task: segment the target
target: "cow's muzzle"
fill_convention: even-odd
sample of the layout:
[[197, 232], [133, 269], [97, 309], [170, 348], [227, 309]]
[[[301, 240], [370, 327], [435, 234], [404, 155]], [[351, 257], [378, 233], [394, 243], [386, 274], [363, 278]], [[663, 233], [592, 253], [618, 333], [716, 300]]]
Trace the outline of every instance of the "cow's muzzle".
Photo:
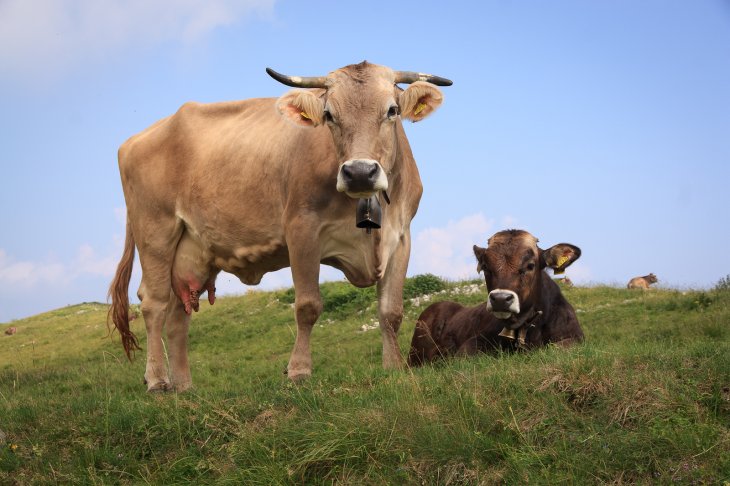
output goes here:
[[381, 166], [377, 161], [369, 159], [354, 159], [344, 162], [340, 167], [337, 179], [337, 190], [344, 193], [353, 198], [368, 198], [379, 191], [388, 189], [388, 181], [385, 173]]
[[520, 305], [519, 298], [516, 293], [510, 290], [498, 289], [494, 289], [488, 294], [487, 308], [493, 315], [499, 319], [507, 319], [520, 313]]

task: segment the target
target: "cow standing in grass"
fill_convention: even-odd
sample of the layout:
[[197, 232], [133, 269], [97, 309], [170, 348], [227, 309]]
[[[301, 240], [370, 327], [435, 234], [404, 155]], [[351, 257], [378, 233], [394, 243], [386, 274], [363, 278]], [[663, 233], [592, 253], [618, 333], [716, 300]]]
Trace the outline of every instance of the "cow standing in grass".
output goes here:
[[544, 251], [537, 246], [538, 240], [528, 232], [520, 230], [508, 230], [497, 233], [489, 239], [487, 248], [473, 247], [478, 262], [477, 271], [483, 271], [489, 295], [485, 303], [471, 307], [448, 301], [432, 304], [419, 316], [411, 343], [409, 365], [415, 366], [451, 355], [468, 355], [500, 349], [529, 349], [553, 343], [567, 345], [582, 341], [584, 336], [573, 308], [562, 295], [559, 287], [544, 270], [548, 267], [561, 272], [580, 257], [580, 248], [563, 242]]
[[[210, 303], [214, 303], [215, 279], [220, 270], [235, 274], [244, 284], [257, 285], [265, 273], [291, 266], [295, 292], [296, 337], [287, 370], [293, 380], [311, 375], [310, 333], [323, 308], [318, 283], [321, 262], [341, 270], [352, 284], [361, 287], [377, 284], [378, 307], [383, 343], [383, 365], [389, 369], [403, 366], [397, 340], [403, 310], [402, 292], [410, 250], [410, 223], [415, 214], [423, 191], [419, 175], [401, 120], [421, 121], [442, 103], [442, 95], [436, 85], [451, 85], [450, 80], [420, 73], [402, 72], [365, 62], [348, 66], [321, 77], [286, 76], [267, 70], [276, 80], [296, 88], [281, 97], [209, 104], [187, 103], [175, 113], [129, 139], [119, 149], [119, 165], [127, 208], [126, 246], [111, 288], [111, 320], [121, 336], [126, 355], [139, 348], [136, 337], [129, 328], [128, 289], [136, 245], [142, 268], [142, 281], [138, 292], [147, 333], [146, 385], [149, 391], [190, 388], [192, 381], [188, 362], [187, 343], [191, 311], [198, 310], [200, 294], [207, 292]], [[356, 206], [362, 198], [381, 208], [381, 228], [371, 232], [355, 227]], [[167, 335], [168, 372], [163, 345], [163, 327]], [[402, 90], [399, 83], [411, 84]]]
[[627, 287], [629, 289], [639, 289], [648, 290], [651, 284], [658, 282], [657, 276], [652, 273], [647, 275], [633, 278], [628, 282]]

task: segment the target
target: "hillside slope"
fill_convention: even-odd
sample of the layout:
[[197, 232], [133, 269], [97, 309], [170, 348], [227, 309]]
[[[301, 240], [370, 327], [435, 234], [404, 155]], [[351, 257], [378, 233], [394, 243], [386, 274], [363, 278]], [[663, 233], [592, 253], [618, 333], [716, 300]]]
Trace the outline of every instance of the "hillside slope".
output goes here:
[[[283, 374], [294, 339], [293, 291], [259, 292], [220, 299], [194, 316], [190, 334], [190, 357], [195, 388], [184, 394], [149, 395], [142, 384], [144, 353], [128, 364], [117, 336], [107, 338], [106, 305], [95, 303], [72, 306], [0, 326], [0, 484], [78, 483], [83, 484], [212, 484], [433, 484], [678, 483], [721, 484], [730, 480], [730, 292], [632, 291], [608, 287], [572, 288], [564, 293], [577, 310], [588, 341], [569, 350], [551, 348], [530, 353], [454, 360], [419, 369], [385, 373], [381, 368], [380, 331], [371, 328], [377, 319], [374, 289], [359, 290], [341, 282], [322, 285], [326, 308], [312, 335], [314, 377], [300, 386], [291, 385]], [[406, 291], [406, 316], [400, 335], [401, 350], [407, 352], [416, 317], [431, 301], [448, 299], [473, 304], [483, 301], [487, 292], [476, 282], [445, 283], [435, 278], [410, 279]], [[140, 317], [131, 324], [144, 346], [144, 323]], [[10, 324], [18, 329], [14, 336], [2, 334]]]

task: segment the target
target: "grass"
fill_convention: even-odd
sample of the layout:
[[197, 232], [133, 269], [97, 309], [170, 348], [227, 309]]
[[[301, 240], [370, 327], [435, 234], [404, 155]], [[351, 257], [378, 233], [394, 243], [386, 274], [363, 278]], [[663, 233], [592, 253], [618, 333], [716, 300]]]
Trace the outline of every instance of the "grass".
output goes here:
[[[195, 316], [190, 330], [190, 353], [195, 389], [183, 394], [148, 395], [143, 385], [144, 355], [127, 364], [117, 337], [107, 338], [105, 304], [85, 303], [10, 323], [19, 330], [14, 336], [0, 335], [0, 484], [408, 484], [431, 485], [484, 484], [728, 484], [730, 480], [730, 292], [723, 288], [705, 292], [662, 290], [643, 292], [610, 287], [574, 288], [563, 291], [578, 311], [588, 341], [568, 350], [549, 348], [530, 353], [455, 360], [399, 373], [382, 371], [380, 332], [361, 328], [378, 320], [373, 289], [356, 289], [341, 282], [322, 285], [326, 308], [312, 336], [314, 376], [302, 385], [291, 385], [283, 374], [294, 339], [292, 291], [253, 292], [240, 297], [224, 297]], [[486, 297], [476, 282], [439, 283], [431, 277], [409, 281], [400, 344], [406, 354], [417, 315], [432, 301], [449, 299], [475, 305]], [[131, 324], [144, 343], [144, 325], [140, 318]]]

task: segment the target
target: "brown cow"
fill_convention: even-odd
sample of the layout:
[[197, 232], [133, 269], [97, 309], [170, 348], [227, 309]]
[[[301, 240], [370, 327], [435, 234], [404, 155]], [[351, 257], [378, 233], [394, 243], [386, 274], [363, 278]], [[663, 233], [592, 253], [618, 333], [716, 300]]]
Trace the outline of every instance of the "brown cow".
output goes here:
[[11, 326], [5, 330], [5, 334], [7, 335], [11, 335], [16, 334], [17, 330], [17, 328], [13, 326]]
[[582, 341], [584, 336], [573, 308], [562, 295], [559, 287], [544, 270], [547, 266], [561, 272], [581, 256], [579, 247], [562, 243], [543, 251], [537, 245], [538, 240], [528, 232], [520, 230], [505, 230], [497, 233], [489, 239], [487, 249], [474, 246], [474, 252], [478, 262], [477, 271], [483, 271], [489, 292], [487, 302], [473, 307], [466, 307], [454, 302], [439, 302], [428, 307], [418, 318], [409, 353], [409, 365], [416, 366], [450, 355], [468, 355], [500, 349], [528, 349], [552, 343], [567, 345]]
[[[286, 372], [292, 380], [311, 375], [310, 333], [323, 308], [318, 284], [320, 263], [340, 269], [352, 284], [361, 287], [377, 284], [378, 308], [383, 344], [383, 365], [389, 369], [403, 366], [396, 336], [402, 320], [402, 291], [410, 250], [410, 222], [415, 215], [423, 189], [419, 175], [401, 120], [421, 121], [442, 103], [442, 94], [435, 85], [451, 85], [450, 81], [436, 76], [400, 71], [364, 62], [317, 77], [284, 76], [267, 68], [267, 73], [284, 84], [298, 88], [280, 97], [208, 104], [187, 103], [177, 112], [127, 140], [119, 149], [119, 165], [127, 208], [126, 246], [110, 291], [110, 316], [128, 356], [140, 346], [129, 328], [128, 289], [136, 244], [142, 267], [142, 282], [138, 292], [147, 333], [147, 359], [145, 375], [148, 391], [189, 388], [192, 382], [188, 363], [187, 342], [191, 311], [197, 310], [199, 294], [207, 290], [211, 304], [214, 300], [214, 281], [219, 270], [235, 274], [244, 284], [257, 285], [265, 273], [291, 266], [295, 292], [296, 339]], [[383, 220], [363, 231], [354, 225], [359, 199], [367, 199]], [[166, 330], [169, 375], [163, 350], [163, 326]], [[404, 91], [398, 83], [410, 83]]]
[[658, 282], [657, 276], [651, 273], [645, 276], [632, 278], [628, 283], [627, 286], [628, 289], [649, 289], [651, 284]]

